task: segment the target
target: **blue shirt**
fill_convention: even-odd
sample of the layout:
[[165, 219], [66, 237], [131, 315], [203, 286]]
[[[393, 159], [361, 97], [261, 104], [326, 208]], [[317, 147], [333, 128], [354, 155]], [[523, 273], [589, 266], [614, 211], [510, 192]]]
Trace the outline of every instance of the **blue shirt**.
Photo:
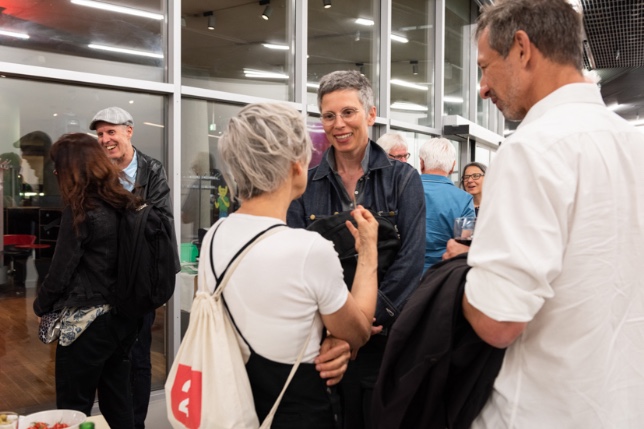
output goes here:
[[121, 183], [125, 189], [131, 192], [133, 191], [136, 179], [136, 175], [138, 166], [137, 161], [137, 152], [138, 151], [134, 150], [134, 154], [132, 159], [126, 168], [122, 170], [122, 171], [126, 177], [125, 178], [120, 178]]
[[475, 217], [473, 198], [470, 194], [456, 187], [448, 177], [429, 174], [421, 174], [421, 179], [424, 190], [426, 213], [426, 238], [424, 271], [441, 260], [442, 256], [446, 249], [446, 242], [453, 237], [453, 231], [454, 219], [460, 217]]

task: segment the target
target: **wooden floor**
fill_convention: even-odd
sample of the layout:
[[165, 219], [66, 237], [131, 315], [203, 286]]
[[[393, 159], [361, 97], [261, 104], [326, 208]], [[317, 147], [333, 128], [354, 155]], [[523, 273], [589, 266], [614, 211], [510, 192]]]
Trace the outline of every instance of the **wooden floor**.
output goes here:
[[[38, 323], [32, 307], [36, 288], [28, 286], [23, 294], [18, 294], [11, 284], [0, 286], [0, 410], [9, 410], [23, 414], [55, 408], [54, 374], [55, 344], [45, 345], [37, 338]], [[166, 363], [164, 351], [164, 334], [165, 310], [162, 306], [157, 312], [155, 323], [153, 327], [152, 354], [152, 390], [162, 389], [166, 379]]]

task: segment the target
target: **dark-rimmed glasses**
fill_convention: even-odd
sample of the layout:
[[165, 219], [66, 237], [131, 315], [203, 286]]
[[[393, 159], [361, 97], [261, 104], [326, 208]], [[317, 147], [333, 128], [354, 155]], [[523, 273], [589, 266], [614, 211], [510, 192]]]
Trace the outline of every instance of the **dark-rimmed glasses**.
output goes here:
[[470, 179], [471, 177], [473, 180], [477, 180], [481, 178], [481, 177], [485, 175], [481, 173], [477, 173], [469, 175], [464, 175], [462, 179], [463, 181], [464, 182]]

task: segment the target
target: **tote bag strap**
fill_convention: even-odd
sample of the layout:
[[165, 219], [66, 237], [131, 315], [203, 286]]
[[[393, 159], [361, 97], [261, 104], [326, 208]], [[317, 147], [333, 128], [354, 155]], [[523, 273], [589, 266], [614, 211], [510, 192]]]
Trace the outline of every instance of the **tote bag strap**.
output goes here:
[[299, 353], [298, 357], [291, 370], [283, 388], [270, 411], [261, 424], [259, 429], [269, 429], [283, 396], [295, 374], [302, 360], [304, 354], [309, 343], [313, 333], [315, 330], [315, 316], [313, 319], [312, 325], [307, 338], [304, 343], [302, 348]]

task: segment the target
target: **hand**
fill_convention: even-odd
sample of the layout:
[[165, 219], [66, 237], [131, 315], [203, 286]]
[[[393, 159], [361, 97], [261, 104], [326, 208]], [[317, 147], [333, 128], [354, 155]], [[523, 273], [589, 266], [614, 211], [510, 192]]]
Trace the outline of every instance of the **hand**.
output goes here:
[[446, 260], [461, 254], [469, 252], [470, 247], [459, 243], [454, 240], [455, 239], [450, 239], [447, 243], [446, 248], [446, 252], [442, 256], [442, 260]]
[[320, 353], [314, 361], [321, 378], [326, 379], [326, 386], [332, 386], [338, 384], [347, 370], [348, 362], [351, 356], [350, 346], [348, 342], [329, 335], [324, 340], [320, 348]]
[[374, 217], [371, 212], [367, 210], [359, 204], [351, 213], [357, 224], [357, 229], [350, 221], [346, 221], [346, 226], [354, 237], [356, 250], [359, 254], [361, 249], [376, 249], [378, 230], [378, 222]]

